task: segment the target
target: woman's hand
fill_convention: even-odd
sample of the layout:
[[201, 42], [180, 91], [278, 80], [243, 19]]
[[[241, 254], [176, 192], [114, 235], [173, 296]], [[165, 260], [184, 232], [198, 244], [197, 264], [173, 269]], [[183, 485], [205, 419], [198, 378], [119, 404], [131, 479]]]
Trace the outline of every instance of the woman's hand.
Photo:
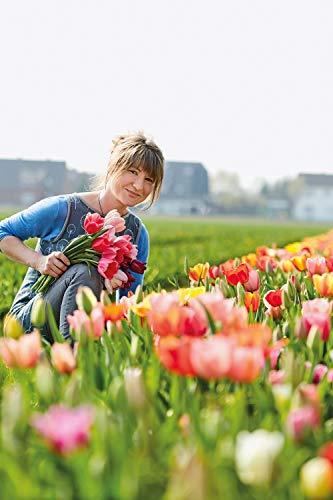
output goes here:
[[69, 260], [63, 253], [58, 251], [55, 251], [48, 255], [39, 254], [37, 261], [35, 266], [36, 270], [45, 275], [49, 275], [55, 278], [60, 277], [67, 269], [70, 264]]

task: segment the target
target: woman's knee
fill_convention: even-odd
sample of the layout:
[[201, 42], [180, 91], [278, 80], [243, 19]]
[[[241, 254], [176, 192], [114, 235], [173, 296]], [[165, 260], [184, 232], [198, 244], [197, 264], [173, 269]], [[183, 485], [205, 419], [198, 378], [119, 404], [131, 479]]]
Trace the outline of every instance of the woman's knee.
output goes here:
[[91, 288], [94, 292], [100, 293], [103, 287], [102, 278], [98, 272], [96, 266], [89, 266], [84, 263], [78, 263], [80, 264], [75, 264], [70, 268], [72, 272], [72, 280], [82, 286], [87, 286]]

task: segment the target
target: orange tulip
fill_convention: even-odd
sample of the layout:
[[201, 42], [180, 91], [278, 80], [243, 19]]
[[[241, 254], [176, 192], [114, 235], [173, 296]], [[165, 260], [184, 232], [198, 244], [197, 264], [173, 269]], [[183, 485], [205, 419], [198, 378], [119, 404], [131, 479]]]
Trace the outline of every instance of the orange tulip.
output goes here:
[[54, 366], [59, 372], [64, 374], [68, 374], [75, 370], [76, 366], [76, 361], [71, 348], [68, 343], [54, 343], [51, 348], [51, 359]]
[[115, 322], [120, 320], [125, 317], [124, 316], [124, 306], [121, 304], [111, 303], [111, 304], [104, 306], [104, 320], [107, 321]]
[[21, 336], [18, 340], [11, 338], [2, 338], [0, 341], [0, 356], [9, 367], [28, 368], [35, 366], [39, 358], [41, 350], [41, 338], [38, 330], [34, 330], [32, 333]]
[[257, 311], [260, 303], [260, 297], [257, 291], [252, 292], [245, 292], [244, 300], [244, 304], [247, 310], [250, 311], [250, 307], [254, 313], [255, 312]]
[[197, 283], [201, 280], [204, 281], [208, 273], [210, 266], [208, 262], [204, 263], [206, 264], [199, 263], [192, 268], [190, 268], [189, 276], [190, 280]]
[[207, 325], [206, 320], [201, 318], [192, 308], [185, 306], [179, 304], [180, 297], [178, 292], [174, 291], [169, 293], [151, 295], [149, 298], [151, 309], [146, 311], [146, 316], [149, 327], [154, 333], [161, 336], [178, 335], [192, 335], [197, 336], [204, 335], [207, 330]]
[[313, 283], [316, 290], [319, 294], [326, 297], [330, 297], [333, 296], [333, 273], [325, 273], [321, 275], [316, 274], [312, 276]]
[[242, 262], [250, 265], [251, 266], [255, 266], [256, 264], [256, 259], [257, 257], [255, 253], [250, 253], [242, 257], [241, 260]]
[[300, 256], [295, 256], [290, 259], [294, 266], [298, 271], [302, 271], [306, 270], [306, 261], [309, 256], [308, 254], [304, 254]]
[[249, 270], [247, 265], [243, 263], [244, 264], [241, 264], [235, 268], [230, 270], [226, 270], [224, 274], [229, 284], [236, 286], [239, 283], [244, 283], [248, 281], [249, 279]]
[[288, 273], [293, 272], [295, 268], [292, 261], [288, 259], [283, 259], [285, 260], [280, 261], [279, 265], [283, 272]]
[[232, 359], [232, 364], [229, 376], [230, 379], [235, 382], [240, 382], [249, 383], [257, 379], [265, 365], [265, 361], [262, 349], [255, 347], [237, 347], [233, 350]]

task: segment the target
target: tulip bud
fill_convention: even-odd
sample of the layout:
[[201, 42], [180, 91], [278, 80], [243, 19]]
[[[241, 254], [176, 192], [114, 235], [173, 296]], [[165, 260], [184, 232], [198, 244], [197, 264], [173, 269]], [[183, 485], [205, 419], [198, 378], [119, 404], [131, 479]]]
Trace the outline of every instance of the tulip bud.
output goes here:
[[319, 354], [320, 348], [321, 337], [318, 329], [317, 326], [312, 326], [309, 332], [307, 339], [307, 346], [313, 351], [314, 355]]
[[222, 279], [219, 282], [219, 287], [221, 290], [224, 297], [225, 298], [229, 298], [233, 296], [230, 292], [230, 289], [226, 282]]
[[79, 287], [76, 297], [76, 301], [79, 309], [85, 311], [89, 316], [93, 308], [97, 303], [97, 299], [95, 295], [92, 290], [88, 287], [86, 286], [81, 286], [83, 287]]
[[290, 300], [294, 301], [294, 300], [296, 296], [296, 289], [294, 284], [290, 278], [289, 278], [287, 282], [287, 292], [290, 299]]
[[312, 280], [310, 276], [305, 276], [303, 281], [305, 285], [308, 295], [308, 296], [310, 300], [314, 298], [315, 294], [314, 290], [314, 286]]
[[38, 392], [39, 396], [46, 400], [50, 400], [53, 395], [54, 397], [54, 374], [50, 367], [47, 363], [42, 361], [37, 365], [36, 372], [36, 388]]
[[243, 285], [239, 282], [236, 287], [238, 303], [241, 305], [244, 303], [245, 291]]
[[303, 379], [304, 369], [304, 363], [303, 359], [295, 354], [291, 349], [285, 349], [281, 354], [280, 361], [280, 365], [281, 369], [285, 372], [286, 376], [286, 380], [287, 380], [294, 386], [292, 387], [297, 387]]
[[76, 366], [76, 361], [72, 350], [68, 343], [59, 343], [55, 342], [51, 348], [51, 359], [54, 366], [59, 372], [64, 374], [68, 374], [75, 370]]
[[330, 498], [331, 496], [333, 484], [333, 469], [331, 463], [326, 458], [317, 457], [310, 460], [303, 465], [301, 469], [300, 476], [301, 488], [305, 495], [311, 499], [321, 499]]
[[39, 329], [43, 327], [46, 321], [46, 315], [45, 304], [43, 298], [39, 297], [37, 297], [34, 301], [31, 312], [31, 319], [32, 323], [35, 327]]
[[17, 433], [17, 426], [24, 415], [24, 404], [21, 386], [17, 382], [4, 387], [2, 396], [1, 407], [1, 427], [2, 447], [16, 453], [19, 451], [19, 439]]
[[137, 367], [135, 368], [129, 368], [124, 370], [124, 378], [126, 394], [130, 405], [132, 407], [135, 409], [142, 409], [144, 405], [146, 400], [145, 393], [142, 376], [142, 370]]
[[287, 411], [290, 405], [292, 393], [292, 385], [290, 384], [283, 384], [285, 383], [281, 384], [272, 385], [272, 392], [273, 394], [276, 407], [280, 413]]
[[20, 337], [24, 332], [22, 325], [19, 320], [18, 320], [14, 314], [10, 313], [6, 315], [4, 322], [4, 332], [5, 336], [10, 337], [16, 339]]
[[267, 260], [265, 265], [265, 269], [266, 273], [272, 276], [273, 274], [274, 276], [274, 270], [272, 266], [272, 265], [269, 260]]
[[302, 339], [306, 339], [307, 337], [307, 330], [305, 327], [304, 322], [302, 317], [301, 317], [297, 319], [297, 321], [295, 329], [295, 336], [298, 338]]
[[283, 290], [282, 293], [282, 304], [284, 308], [289, 309], [293, 304], [293, 303], [288, 294], [289, 293], [285, 291], [287, 290]]
[[137, 304], [143, 301], [143, 293], [142, 286], [140, 285], [138, 285], [135, 292], [136, 302]]
[[283, 335], [279, 326], [278, 326], [273, 330], [272, 335], [272, 342], [273, 344], [283, 337]]
[[100, 302], [104, 305], [102, 306], [106, 306], [108, 305], [112, 302], [108, 294], [105, 290], [102, 290], [100, 296]]
[[287, 323], [283, 323], [282, 327], [282, 331], [283, 337], [290, 337], [290, 325]]
[[297, 292], [300, 293], [301, 289], [301, 284], [298, 276], [296, 275], [292, 275], [290, 279], [293, 284], [294, 285]]

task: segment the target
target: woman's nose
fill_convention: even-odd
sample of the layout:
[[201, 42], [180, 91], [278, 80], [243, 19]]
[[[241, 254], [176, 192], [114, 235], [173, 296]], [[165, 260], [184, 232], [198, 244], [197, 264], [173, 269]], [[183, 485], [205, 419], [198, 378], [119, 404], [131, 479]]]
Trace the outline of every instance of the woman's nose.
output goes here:
[[133, 183], [134, 187], [138, 190], [144, 189], [143, 188], [144, 178], [139, 175], [135, 178], [135, 179]]

